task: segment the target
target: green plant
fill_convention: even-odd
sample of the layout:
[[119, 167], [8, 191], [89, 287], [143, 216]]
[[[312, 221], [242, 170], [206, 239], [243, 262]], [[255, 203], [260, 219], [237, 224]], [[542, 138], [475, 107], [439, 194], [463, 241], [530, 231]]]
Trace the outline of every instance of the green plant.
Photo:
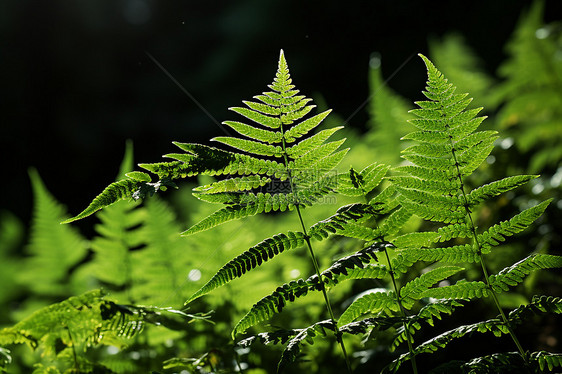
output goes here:
[[[446, 345], [448, 341], [474, 331], [484, 332], [491, 331], [496, 335], [509, 334], [513, 341], [524, 364], [531, 365], [537, 356], [527, 354], [516, 335], [513, 327], [521, 322], [516, 318], [521, 315], [513, 311], [508, 318], [500, 305], [497, 295], [521, 283], [528, 274], [535, 270], [562, 267], [562, 257], [537, 253], [505, 268], [496, 274], [489, 274], [486, 257], [492, 253], [494, 247], [527, 228], [540, 217], [550, 202], [546, 201], [527, 209], [508, 220], [494, 225], [483, 231], [479, 231], [473, 215], [481, 204], [491, 198], [513, 189], [536, 177], [529, 175], [508, 177], [470, 190], [466, 180], [488, 156], [492, 149], [496, 136], [494, 131], [475, 131], [485, 117], [476, 117], [481, 108], [465, 110], [471, 101], [466, 94], [455, 94], [456, 87], [449, 83], [428, 59], [422, 56], [428, 69], [428, 80], [425, 95], [429, 100], [415, 103], [421, 108], [412, 111], [418, 118], [410, 122], [420, 130], [403, 137], [417, 143], [404, 151], [404, 157], [412, 164], [395, 168], [401, 175], [392, 177], [392, 181], [398, 187], [400, 204], [408, 210], [424, 219], [443, 224], [437, 231], [409, 233], [397, 239], [395, 244], [404, 249], [399, 254], [412, 260], [438, 261], [453, 263], [472, 262], [481, 265], [482, 281], [459, 280], [456, 284], [423, 291], [423, 296], [428, 297], [469, 300], [482, 297], [491, 297], [501, 318], [467, 326], [463, 326], [437, 338], [416, 348], [414, 353], [431, 352]], [[560, 312], [560, 299], [540, 299], [549, 306], [532, 310]], [[452, 241], [467, 243], [432, 249], [432, 244]], [[509, 362], [508, 355], [497, 353], [495, 358]], [[403, 356], [390, 367], [394, 370], [408, 356]], [[551, 363], [558, 362], [556, 357]]]
[[[384, 369], [396, 373], [409, 360], [414, 373], [425, 371], [424, 353], [433, 353], [475, 332], [510, 336], [518, 352], [486, 353], [470, 360], [438, 361], [436, 370], [479, 371], [519, 367], [537, 371], [562, 365], [561, 355], [544, 351], [527, 352], [515, 329], [536, 315], [562, 313], [562, 300], [540, 294], [506, 314], [497, 296], [522, 283], [533, 270], [562, 267], [562, 257], [536, 252], [492, 275], [487, 264], [497, 245], [530, 226], [546, 209], [550, 201], [542, 202], [486, 229], [479, 228], [479, 208], [489, 200], [535, 179], [534, 175], [513, 176], [483, 185], [471, 177], [491, 152], [497, 134], [493, 131], [476, 131], [484, 118], [477, 116], [480, 109], [468, 109], [468, 94], [459, 94], [427, 58], [428, 84], [425, 94], [429, 101], [419, 101], [411, 124], [420, 130], [404, 136], [408, 146], [402, 154], [407, 164], [393, 168], [370, 160], [362, 170], [335, 171], [348, 150], [339, 150], [345, 140], [328, 141], [341, 127], [318, 129], [330, 110], [305, 118], [315, 106], [293, 86], [283, 52], [271, 90], [232, 110], [252, 122], [225, 121], [225, 125], [246, 138], [230, 136], [213, 139], [235, 149], [230, 151], [193, 143], [174, 143], [184, 152], [165, 155], [174, 161], [139, 165], [149, 172], [131, 172], [132, 158], [130, 147], [118, 177], [78, 216], [65, 220], [62, 210], [42, 209], [36, 222], [71, 222], [95, 213], [102, 222], [96, 227], [97, 235], [91, 242], [78, 236], [81, 250], [43, 284], [41, 298], [66, 297], [63, 285], [70, 279], [74, 290], [103, 286], [111, 292], [116, 301], [109, 301], [98, 290], [52, 304], [0, 332], [0, 345], [28, 342], [33, 348], [39, 341], [50, 359], [37, 365], [36, 372], [94, 372], [94, 368], [108, 372], [126, 372], [125, 367], [109, 367], [107, 355], [99, 354], [102, 361], [81, 355], [90, 345], [131, 343], [131, 349], [164, 358], [164, 370], [183, 368], [196, 372], [243, 371], [239, 352], [259, 352], [259, 344], [285, 344], [278, 366], [278, 372], [301, 360], [304, 343], [318, 343], [327, 353], [339, 345], [341, 363], [349, 372], [362, 366], [350, 356], [363, 336], [367, 344], [383, 340], [385, 348], [404, 352]], [[179, 225], [166, 204], [155, 198], [143, 206], [120, 200], [137, 201], [195, 175], [200, 179], [187, 208], [207, 212], [206, 202], [220, 205], [219, 209], [200, 219], [193, 212], [188, 215], [193, 224], [178, 238]], [[247, 308], [227, 292], [219, 302], [204, 296], [248, 279], [257, 274], [269, 279], [264, 285], [282, 284]], [[446, 315], [454, 315], [480, 299], [489, 298], [499, 317], [476, 322], [461, 321], [460, 325], [432, 338], [432, 326]], [[243, 250], [224, 265], [221, 252], [209, 266], [211, 278], [202, 286], [184, 281], [187, 271], [203, 269], [192, 259], [218, 245], [220, 237]], [[253, 245], [235, 238], [225, 223], [260, 214], [260, 225], [244, 221], [250, 231], [274, 221], [276, 233]], [[270, 266], [284, 258], [298, 261], [300, 248], [306, 248], [312, 275], [300, 279]], [[208, 316], [191, 315], [161, 306], [186, 300], [186, 310], [216, 309], [215, 318], [219, 323], [209, 330], [204, 323], [188, 326], [187, 322]], [[55, 242], [70, 242], [69, 226], [58, 226], [63, 234], [32, 252], [37, 260], [57, 250]], [[480, 267], [481, 279], [462, 278], [460, 263], [474, 273], [473, 263]], [[365, 362], [389, 361], [377, 351], [364, 351]], [[38, 206], [55, 203], [42, 188]], [[36, 241], [57, 234], [54, 228], [38, 232]], [[268, 321], [276, 325], [281, 321], [292, 326], [268, 327], [269, 332], [260, 332]], [[0, 367], [6, 366], [11, 354], [2, 348]], [[137, 334], [147, 322], [164, 326]], [[284, 313], [303, 314], [293, 321], [282, 321]], [[302, 312], [321, 302], [324, 310]], [[230, 320], [242, 310], [242, 317], [236, 322]], [[238, 336], [248, 331], [249, 335], [235, 343]], [[231, 334], [230, 344], [226, 329], [234, 325]], [[384, 113], [384, 107], [377, 106], [375, 112]], [[256, 286], [247, 282], [244, 291]], [[33, 185], [41, 185], [37, 175]], [[402, 103], [388, 106], [404, 108]], [[163, 343], [174, 349], [162, 349]]]

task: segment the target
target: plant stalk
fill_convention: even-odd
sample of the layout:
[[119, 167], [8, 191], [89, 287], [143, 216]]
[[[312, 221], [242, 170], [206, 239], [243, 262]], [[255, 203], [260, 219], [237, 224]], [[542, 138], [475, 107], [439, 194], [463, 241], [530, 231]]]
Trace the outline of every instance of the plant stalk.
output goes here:
[[[387, 249], [385, 247], [384, 252], [388, 261], [389, 271], [393, 285], [396, 295], [396, 300], [400, 308], [401, 312], [403, 318], [407, 318], [406, 310], [404, 308], [400, 298], [400, 288], [398, 287], [395, 279]], [[410, 332], [409, 327], [409, 323], [405, 321], [404, 324], [408, 347], [411, 356], [410, 360], [412, 367], [413, 373], [416, 374], [418, 373], [416, 361], [413, 348], [413, 338]]]
[[295, 189], [293, 182], [286, 149], [286, 142], [285, 142], [283, 125], [281, 125], [281, 131], [283, 135], [282, 140], [282, 145], [284, 162], [288, 173], [288, 178], [290, 185], [292, 196], [293, 194], [296, 209], [307, 246], [313, 265], [316, 274], [318, 278], [319, 283], [330, 318], [334, 326], [336, 339], [340, 346], [345, 359], [345, 361], [348, 373], [352, 374], [352, 370], [349, 358], [342, 338], [342, 334], [339, 330], [324, 283], [323, 283], [318, 263], [311, 244], [301, 212]]
[[490, 283], [488, 272], [484, 260], [480, 243], [479, 243], [476, 231], [476, 227], [472, 218], [466, 194], [464, 190], [464, 185], [458, 161], [454, 150], [454, 146], [451, 139], [453, 160], [454, 159], [457, 171], [457, 175], [460, 183], [460, 188], [464, 201], [464, 207], [470, 226], [474, 243], [478, 250], [478, 255], [486, 285], [489, 290], [495, 305], [504, 323], [508, 330], [508, 332], [517, 348], [526, 365], [528, 364], [528, 357], [511, 326], [505, 314], [502, 309], [496, 294]]
[[352, 373], [351, 365], [349, 359], [342, 337], [342, 333], [338, 330], [337, 324], [325, 286], [322, 280], [317, 260], [311, 245], [310, 238], [307, 233], [299, 206], [296, 204], [296, 208], [307, 245], [309, 252], [316, 274], [318, 278], [321, 289], [330, 318], [334, 326], [335, 331], [336, 339], [340, 346], [342, 350], [345, 359], [348, 372]]

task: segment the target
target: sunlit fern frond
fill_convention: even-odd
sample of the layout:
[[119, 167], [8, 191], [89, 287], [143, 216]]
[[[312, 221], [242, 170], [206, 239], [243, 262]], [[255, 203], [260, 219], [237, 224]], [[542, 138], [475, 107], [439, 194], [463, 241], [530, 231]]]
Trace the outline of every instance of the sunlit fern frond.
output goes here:
[[[339, 324], [343, 325], [352, 322], [360, 316], [367, 313], [372, 314], [387, 313], [391, 314], [400, 311], [400, 306], [394, 291], [390, 291], [382, 289], [376, 289], [356, 299], [344, 312], [339, 320]], [[436, 283], [462, 270], [462, 268], [453, 266], [444, 266], [432, 270], [417, 277], [403, 286], [400, 291], [399, 299], [405, 309], [411, 309], [415, 301], [421, 299], [424, 292]]]
[[[305, 296], [311, 291], [320, 291], [322, 288], [316, 274], [305, 280], [301, 279], [295, 280], [278, 287], [275, 291], [258, 301], [251, 309], [235, 326], [232, 333], [233, 337], [240, 333], [242, 333], [252, 326], [269, 319], [275, 314], [281, 312], [288, 303], [293, 302], [298, 298]], [[376, 264], [368, 264], [372, 261], [376, 259], [376, 254], [385, 243], [373, 245], [349, 256], [344, 257], [336, 261], [327, 269], [321, 273], [322, 282], [328, 287], [333, 286], [345, 280], [360, 279], [371, 279], [382, 278], [388, 274], [388, 270], [384, 265]]]

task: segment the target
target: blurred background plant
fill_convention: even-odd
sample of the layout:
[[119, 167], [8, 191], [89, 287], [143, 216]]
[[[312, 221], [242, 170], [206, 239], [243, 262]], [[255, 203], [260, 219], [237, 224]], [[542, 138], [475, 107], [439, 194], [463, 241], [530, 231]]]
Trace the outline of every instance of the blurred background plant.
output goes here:
[[[373, 161], [399, 165], [400, 137], [411, 131], [407, 112], [420, 97], [424, 81], [423, 66], [409, 61], [416, 52], [426, 53], [461, 92], [469, 92], [475, 107], [483, 106], [488, 117], [483, 126], [501, 132], [496, 148], [471, 184], [478, 185], [512, 174], [539, 173], [529, 189], [507, 194], [478, 212], [479, 223], [497, 222], [549, 197], [555, 200], [535, 227], [503, 245], [497, 263], [490, 264], [493, 272], [532, 251], [562, 254], [562, 29], [560, 5], [557, 1], [501, 2], [479, 6], [423, 6], [413, 1], [399, 5], [375, 4], [371, 7], [354, 2], [343, 7], [329, 4], [306, 4], [248, 1], [223, 6], [216, 14], [203, 5], [167, 6], [151, 1], [131, 0], [119, 2], [52, 3], [4, 1], [0, 6], [0, 37], [5, 47], [0, 75], [5, 94], [2, 103], [5, 131], [0, 144], [10, 180], [4, 184], [0, 207], [0, 327], [13, 325], [38, 309], [93, 289], [103, 288], [118, 302], [177, 308], [230, 258], [266, 237], [295, 228], [293, 220], [271, 214], [258, 222], [235, 222], [187, 239], [176, 234], [212, 211], [189, 194], [190, 185], [141, 205], [120, 203], [92, 218], [72, 226], [59, 226], [67, 211], [48, 190], [77, 212], [118, 172], [112, 167], [120, 157], [127, 138], [133, 138], [139, 161], [158, 160], [174, 140], [204, 142], [221, 130], [148, 59], [144, 51], [151, 53], [220, 121], [229, 118], [226, 109], [255, 92], [270, 75], [280, 47], [284, 48], [291, 62], [293, 78], [304, 93], [314, 94], [336, 111], [328, 119], [346, 125], [346, 146], [352, 149], [342, 164], [359, 170]], [[178, 330], [149, 326], [118, 355], [118, 347], [98, 347], [89, 353], [116, 372], [161, 371], [167, 359], [168, 371], [255, 368], [252, 373], [273, 372], [280, 352], [269, 347], [235, 351], [229, 338], [232, 326], [252, 304], [285, 280], [310, 275], [309, 260], [292, 252], [195, 303], [190, 313], [214, 311], [211, 324], [199, 320]], [[562, 296], [562, 278], [552, 270], [535, 273], [502, 302], [506, 308], [527, 302], [534, 293]], [[561, 351], [561, 320], [549, 319], [532, 329], [522, 328], [527, 347]], [[323, 313], [321, 299], [310, 298], [277, 315], [271, 324], [305, 326]], [[48, 358], [21, 346], [10, 346], [10, 373], [28, 373], [33, 364], [52, 365]], [[310, 370], [342, 369], [329, 343], [321, 342], [305, 352]], [[385, 350], [385, 336], [362, 343], [358, 340], [349, 343], [361, 363], [356, 372], [369, 372], [378, 366], [368, 358]], [[323, 242], [319, 251], [330, 260], [350, 251], [355, 244], [342, 239]], [[341, 309], [360, 288], [340, 288], [333, 301]], [[327, 204], [309, 212], [311, 223], [332, 214], [335, 207]], [[120, 174], [132, 168], [132, 148], [129, 144]], [[273, 31], [281, 18], [296, 25]], [[484, 310], [466, 308], [464, 317]], [[475, 348], [455, 345], [457, 353]], [[0, 349], [0, 369], [6, 353]]]

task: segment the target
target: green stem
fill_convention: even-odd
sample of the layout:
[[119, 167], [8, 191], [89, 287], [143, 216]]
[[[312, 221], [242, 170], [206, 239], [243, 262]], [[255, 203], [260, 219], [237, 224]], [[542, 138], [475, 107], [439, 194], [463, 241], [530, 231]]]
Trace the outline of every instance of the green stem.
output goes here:
[[465, 210], [474, 243], [476, 246], [478, 252], [478, 256], [483, 273], [486, 285], [489, 290], [495, 305], [504, 323], [508, 330], [509, 335], [510, 335], [526, 365], [528, 364], [528, 357], [512, 328], [510, 323], [502, 309], [496, 293], [491, 285], [487, 269], [482, 252], [481, 245], [480, 245], [476, 231], [476, 227], [472, 218], [470, 209], [469, 208], [468, 199], [464, 190], [464, 185], [460, 168], [456, 155], [454, 145], [451, 138], [450, 139], [452, 149], [452, 153], [455, 163], [457, 171], [457, 175], [460, 183], [459, 189], [463, 197]]
[[[407, 317], [406, 311], [401, 302], [400, 295], [400, 289], [397, 285], [394, 275], [394, 271], [392, 269], [391, 262], [386, 248], [385, 246], [384, 252], [386, 256], [389, 268], [389, 272], [393, 285], [396, 295], [396, 300], [400, 308], [403, 319]], [[413, 338], [410, 332], [409, 328], [409, 324], [405, 320], [404, 325], [406, 334], [408, 346], [411, 358], [410, 360], [412, 367], [413, 373], [418, 374], [416, 361], [413, 348]]]
[[[398, 287], [388, 252], [385, 246], [384, 251], [387, 260], [389, 272], [393, 285], [396, 295], [396, 300], [401, 312], [403, 318], [407, 319], [407, 314], [405, 309], [401, 301], [400, 296], [400, 287]], [[413, 337], [410, 332], [409, 325], [405, 320], [404, 325], [407, 340], [408, 348], [411, 357], [410, 360], [412, 367], [413, 373], [416, 374], [418, 373], [416, 359], [414, 354], [413, 343]], [[369, 203], [366, 192], [361, 183], [360, 184], [361, 188], [363, 191], [363, 195], [367, 204]], [[375, 227], [379, 226], [375, 221]], [[384, 240], [382, 237], [379, 239]]]
[[334, 326], [335, 330], [336, 339], [340, 346], [342, 350], [345, 359], [348, 372], [352, 373], [350, 361], [342, 337], [342, 333], [338, 330], [337, 324], [325, 286], [324, 282], [322, 280], [318, 262], [315, 255], [311, 245], [310, 238], [307, 233], [299, 206], [296, 204], [296, 208], [307, 245], [309, 252], [319, 283], [330, 318]]
[[286, 149], [286, 142], [285, 142], [283, 126], [281, 124], [281, 131], [283, 135], [282, 140], [282, 145], [284, 162], [288, 173], [288, 178], [296, 209], [307, 246], [319, 283], [330, 318], [335, 330], [335, 337], [340, 346], [345, 359], [347, 369], [348, 373], [352, 373], [352, 370], [349, 358], [342, 338], [342, 334], [339, 330], [324, 283], [322, 279], [318, 263], [311, 244], [301, 212], [295, 189], [293, 182], [288, 160]]
[[74, 341], [72, 335], [68, 326], [66, 325], [65, 324], [66, 331], [67, 329], [68, 334], [72, 347], [72, 351], [73, 355], [74, 365], [77, 370], [79, 370], [79, 366], [76, 352], [75, 347]]

